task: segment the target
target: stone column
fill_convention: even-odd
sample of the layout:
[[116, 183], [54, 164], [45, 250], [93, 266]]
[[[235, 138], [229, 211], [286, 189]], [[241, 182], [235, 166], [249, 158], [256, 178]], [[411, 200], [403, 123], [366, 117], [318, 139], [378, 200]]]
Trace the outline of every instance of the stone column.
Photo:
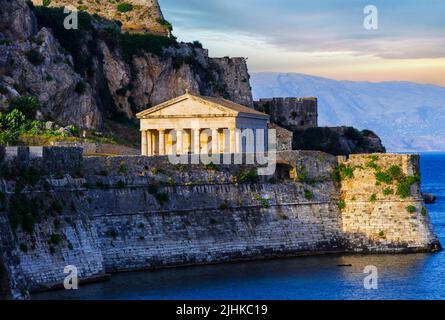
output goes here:
[[176, 145], [176, 154], [183, 154], [183, 130], [181, 129], [176, 129], [176, 134], [177, 138]]
[[200, 154], [201, 152], [200, 147], [201, 149], [200, 142], [200, 129], [192, 129], [193, 133], [193, 153], [196, 154]]
[[160, 129], [158, 130], [159, 134], [159, 155], [165, 155], [165, 129]]
[[141, 130], [141, 154], [142, 156], [146, 156], [148, 155], [147, 150], [147, 131], [143, 130]]
[[229, 152], [233, 154], [234, 153], [236, 153], [236, 129], [229, 129], [230, 131], [229, 144], [230, 144], [229, 148]]
[[219, 144], [218, 142], [219, 134], [218, 129], [214, 129], [216, 128], [212, 129], [212, 154], [217, 154], [218, 152], [218, 148]]
[[153, 145], [152, 132], [153, 131], [149, 130], [147, 132], [147, 155], [149, 156], [153, 156]]
[[242, 146], [241, 135], [241, 129], [235, 129], [235, 153], [240, 153], [241, 151]]

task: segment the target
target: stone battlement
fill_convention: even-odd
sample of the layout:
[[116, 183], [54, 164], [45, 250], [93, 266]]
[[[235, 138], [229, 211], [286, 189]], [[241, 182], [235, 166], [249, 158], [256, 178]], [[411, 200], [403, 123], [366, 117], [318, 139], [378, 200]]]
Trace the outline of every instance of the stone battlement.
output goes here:
[[267, 113], [271, 116], [271, 121], [292, 129], [304, 129], [318, 126], [318, 102], [317, 98], [311, 97], [306, 98], [271, 98], [261, 99], [253, 103], [256, 110]]

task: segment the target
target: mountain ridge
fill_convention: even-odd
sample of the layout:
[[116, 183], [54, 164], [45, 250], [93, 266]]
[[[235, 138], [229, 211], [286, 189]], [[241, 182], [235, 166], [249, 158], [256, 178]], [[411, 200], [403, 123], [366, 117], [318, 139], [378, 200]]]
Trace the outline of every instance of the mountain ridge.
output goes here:
[[320, 126], [340, 126], [344, 125], [373, 130], [381, 137], [385, 146], [392, 151], [440, 151], [445, 150], [445, 129], [442, 124], [445, 119], [445, 88], [434, 84], [425, 84], [406, 81], [388, 81], [380, 82], [337, 80], [297, 73], [262, 72], [251, 74], [251, 81], [254, 99], [264, 98], [277, 96], [282, 97], [292, 96], [297, 97], [314, 96], [318, 98], [320, 119]]

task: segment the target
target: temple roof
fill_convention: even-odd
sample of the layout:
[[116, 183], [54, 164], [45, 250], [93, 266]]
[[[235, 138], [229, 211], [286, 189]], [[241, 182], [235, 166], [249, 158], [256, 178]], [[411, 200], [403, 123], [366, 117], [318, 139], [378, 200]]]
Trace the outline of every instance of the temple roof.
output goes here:
[[135, 115], [140, 119], [149, 116], [151, 114], [178, 103], [185, 100], [190, 99], [206, 104], [212, 105], [218, 109], [225, 109], [235, 115], [242, 115], [242, 114], [255, 117], [269, 119], [269, 115], [258, 111], [252, 108], [247, 107], [225, 99], [224, 98], [203, 96], [192, 94], [186, 91], [186, 94], [170, 100], [151, 108], [141, 112]]

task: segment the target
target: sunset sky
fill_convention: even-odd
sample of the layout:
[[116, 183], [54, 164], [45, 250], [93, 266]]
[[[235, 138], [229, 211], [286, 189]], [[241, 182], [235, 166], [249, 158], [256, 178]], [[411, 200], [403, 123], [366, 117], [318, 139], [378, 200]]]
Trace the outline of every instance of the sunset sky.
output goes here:
[[[366, 0], [207, 0], [159, 0], [166, 19], [173, 23], [175, 35], [182, 41], [200, 40], [209, 51], [211, 56], [247, 56], [250, 72], [268, 71], [305, 73], [342, 80], [362, 80], [371, 81], [404, 80], [445, 86], [445, 1], [441, 0]], [[375, 5], [379, 11], [379, 29], [368, 31], [363, 26], [364, 15], [363, 10], [366, 5]]]

